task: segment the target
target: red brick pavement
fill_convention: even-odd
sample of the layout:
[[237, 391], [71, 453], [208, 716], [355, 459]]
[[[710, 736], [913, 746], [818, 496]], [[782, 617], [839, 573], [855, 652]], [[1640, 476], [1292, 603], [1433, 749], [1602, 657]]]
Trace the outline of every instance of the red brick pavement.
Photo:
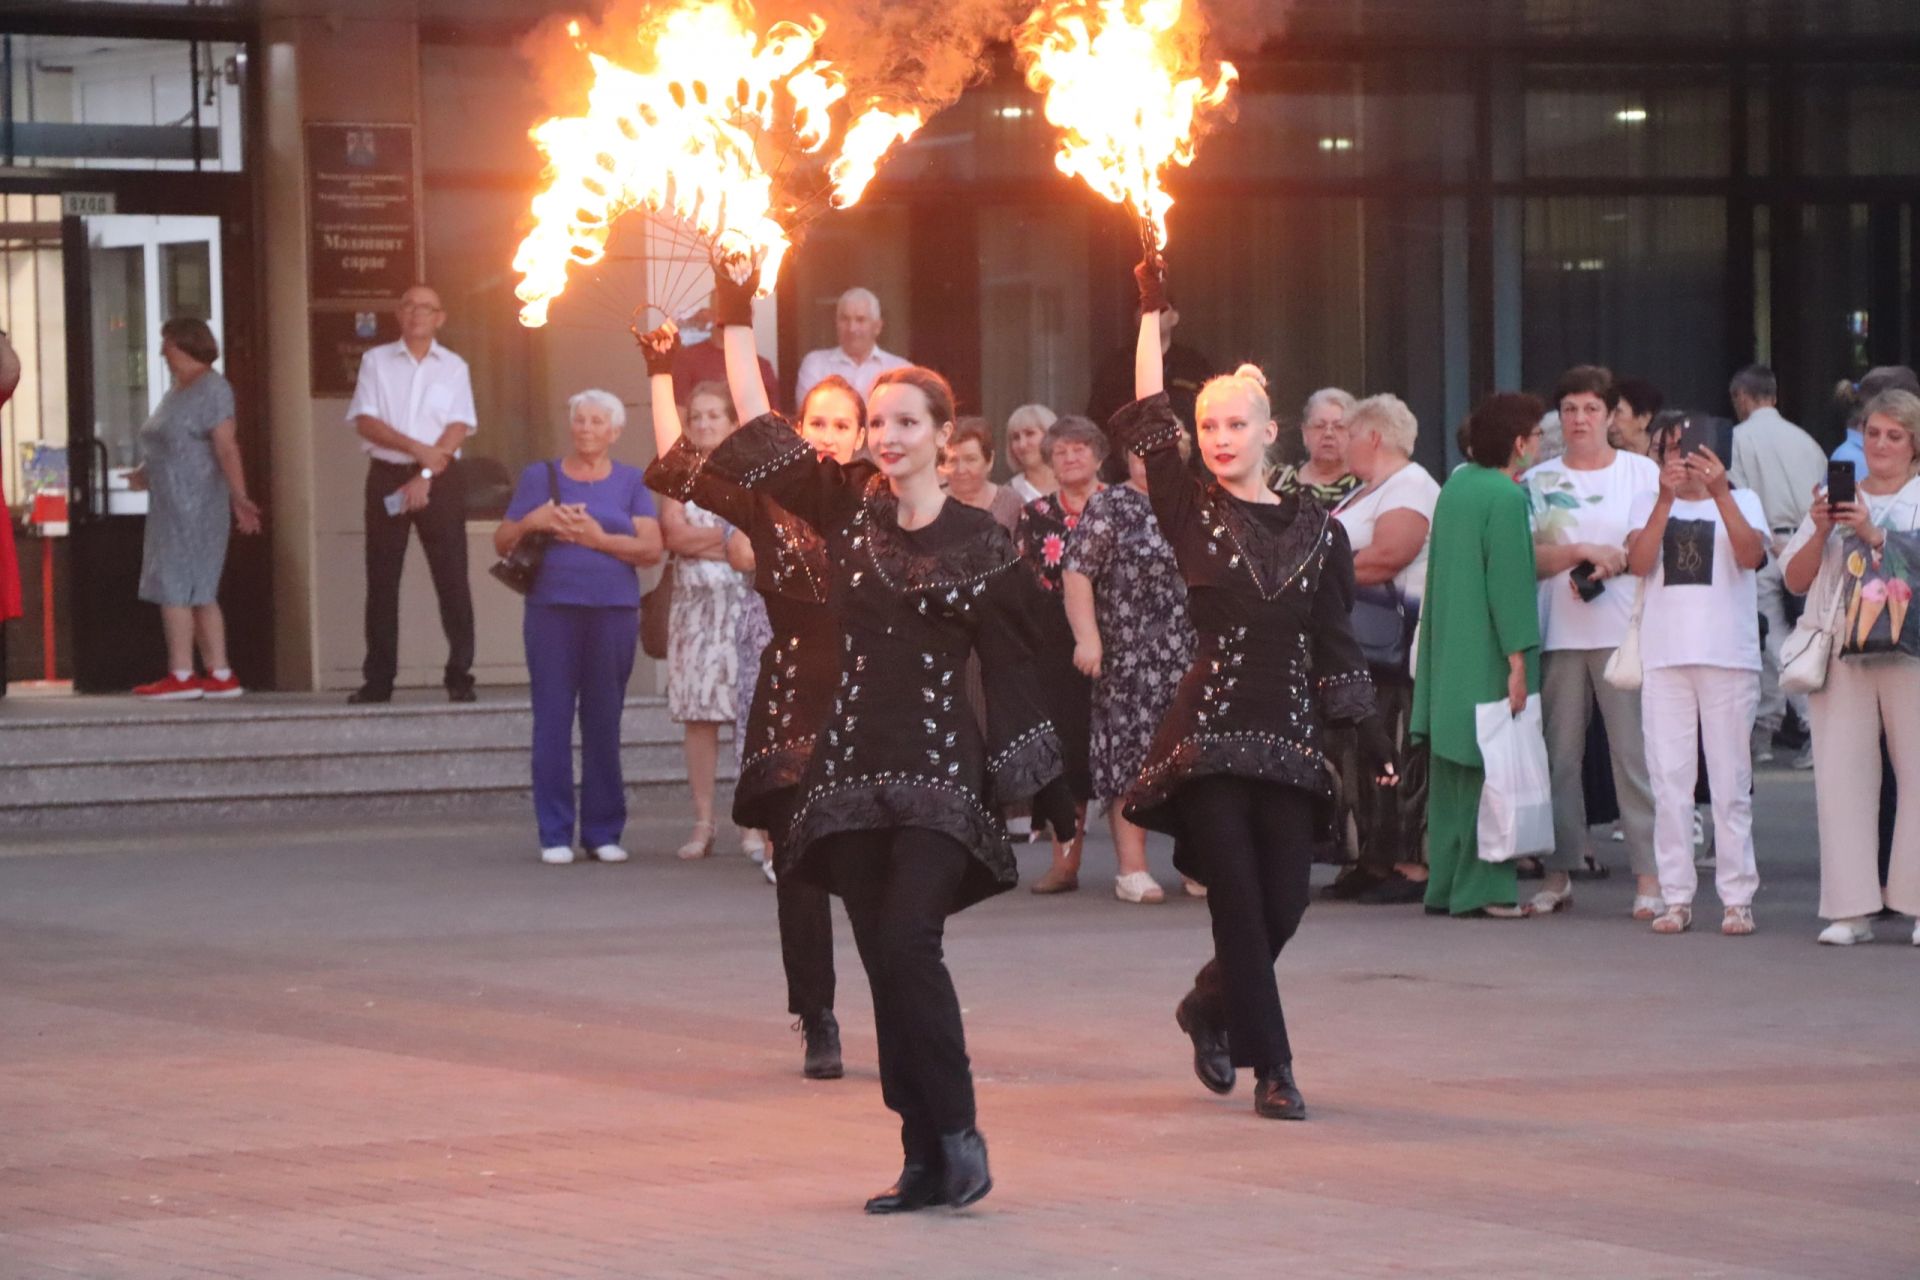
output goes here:
[[[997, 1188], [976, 1210], [876, 1220], [857, 1209], [897, 1168], [895, 1131], [878, 1100], [866, 993], [843, 928], [840, 958], [849, 1079], [803, 1082], [782, 1008], [771, 893], [737, 857], [683, 866], [661, 851], [622, 867], [542, 868], [516, 830], [406, 828], [175, 837], [37, 849], [0, 865], [0, 1278], [234, 1277], [239, 1280], [776, 1276], [1852, 1277], [1920, 1277], [1920, 950], [1888, 941], [1843, 953], [1811, 945], [1811, 869], [1803, 849], [1761, 850], [1768, 881], [1758, 937], [1654, 939], [1624, 919], [1626, 885], [1583, 886], [1572, 916], [1515, 924], [1431, 920], [1410, 909], [1316, 907], [1280, 969], [1313, 1120], [1288, 1126], [1254, 1119], [1247, 1090], [1216, 1100], [1193, 1081], [1169, 1010], [1207, 944], [1200, 903], [1134, 908], [1113, 902], [1096, 870], [1075, 898], [1008, 895], [956, 919], [948, 951], [965, 1006]], [[1803, 781], [1770, 773], [1761, 809], [1767, 832], [1810, 831]], [[633, 843], [670, 850], [679, 826], [660, 822]]]

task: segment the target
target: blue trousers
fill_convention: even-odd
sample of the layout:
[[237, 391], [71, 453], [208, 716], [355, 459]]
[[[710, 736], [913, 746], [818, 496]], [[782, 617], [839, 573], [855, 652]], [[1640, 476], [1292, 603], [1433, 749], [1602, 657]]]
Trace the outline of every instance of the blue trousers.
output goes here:
[[523, 630], [531, 688], [533, 723], [531, 764], [534, 805], [541, 847], [572, 847], [576, 817], [572, 740], [577, 711], [582, 757], [579, 815], [579, 842], [587, 848], [620, 841], [627, 815], [621, 756], [621, 723], [627, 685], [634, 665], [639, 617], [636, 608], [536, 604], [530, 600], [525, 607]]

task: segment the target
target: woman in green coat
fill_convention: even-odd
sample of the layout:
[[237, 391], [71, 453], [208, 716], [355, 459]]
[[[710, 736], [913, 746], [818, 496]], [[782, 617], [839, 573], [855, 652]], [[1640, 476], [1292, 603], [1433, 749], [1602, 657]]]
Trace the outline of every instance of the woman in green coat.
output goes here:
[[1427, 589], [1423, 610], [1411, 722], [1413, 739], [1429, 744], [1431, 760], [1428, 801], [1429, 877], [1424, 903], [1429, 914], [1521, 918], [1514, 864], [1482, 862], [1478, 856], [1478, 812], [1485, 775], [1477, 741], [1475, 707], [1505, 697], [1517, 715], [1537, 689], [1540, 640], [1534, 560], [1527, 495], [1513, 478], [1531, 464], [1541, 436], [1542, 402], [1530, 395], [1507, 393], [1490, 396], [1471, 415], [1464, 435], [1469, 462], [1457, 470], [1442, 489], [1432, 518]]

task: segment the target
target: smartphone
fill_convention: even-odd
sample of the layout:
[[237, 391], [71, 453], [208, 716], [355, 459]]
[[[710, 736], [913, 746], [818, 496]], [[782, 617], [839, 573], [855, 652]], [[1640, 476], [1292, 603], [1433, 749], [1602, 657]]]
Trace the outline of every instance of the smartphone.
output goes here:
[[1569, 571], [1570, 580], [1582, 601], [1590, 603], [1599, 597], [1606, 589], [1605, 583], [1594, 578], [1596, 567], [1591, 561], [1583, 560]]
[[1700, 449], [1713, 447], [1714, 425], [1710, 419], [1702, 416], [1689, 416], [1685, 421], [1679, 443], [1679, 456], [1683, 458], [1692, 458]]
[[1831, 505], [1850, 504], [1856, 501], [1856, 483], [1855, 464], [1850, 460], [1835, 460], [1829, 462], [1827, 478], [1827, 500]]
[[406, 499], [403, 490], [396, 490], [386, 496], [383, 500], [383, 506], [389, 516], [397, 517], [403, 514], [406, 508]]

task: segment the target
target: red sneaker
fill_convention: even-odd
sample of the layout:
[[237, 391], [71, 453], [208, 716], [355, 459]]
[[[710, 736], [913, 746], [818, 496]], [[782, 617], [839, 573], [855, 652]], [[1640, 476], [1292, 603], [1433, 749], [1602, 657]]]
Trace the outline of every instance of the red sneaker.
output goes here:
[[230, 699], [239, 697], [245, 692], [235, 676], [231, 674], [226, 679], [220, 679], [209, 675], [199, 678], [198, 683], [204, 697], [208, 699]]
[[193, 677], [182, 680], [170, 674], [163, 679], [137, 687], [132, 691], [135, 696], [155, 701], [199, 699], [206, 695], [201, 682]]

